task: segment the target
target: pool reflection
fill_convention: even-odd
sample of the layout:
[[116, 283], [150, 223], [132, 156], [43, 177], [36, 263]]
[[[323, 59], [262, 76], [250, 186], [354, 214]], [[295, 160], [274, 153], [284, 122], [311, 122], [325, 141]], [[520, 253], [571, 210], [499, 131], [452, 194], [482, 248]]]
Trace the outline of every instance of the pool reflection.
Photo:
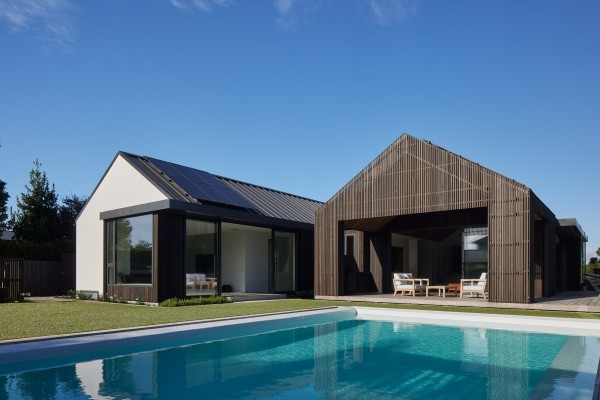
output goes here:
[[[0, 398], [60, 399], [64, 398], [131, 399], [193, 397], [222, 398], [315, 398], [334, 399], [397, 398], [401, 396], [412, 398], [457, 398], [518, 399], [551, 397], [560, 392], [556, 385], [574, 383], [581, 387], [589, 377], [577, 370], [585, 358], [597, 357], [600, 349], [598, 338], [583, 338], [468, 328], [431, 327], [426, 325], [352, 320], [158, 350], [144, 352], [0, 377]], [[555, 357], [560, 348], [568, 357]]]

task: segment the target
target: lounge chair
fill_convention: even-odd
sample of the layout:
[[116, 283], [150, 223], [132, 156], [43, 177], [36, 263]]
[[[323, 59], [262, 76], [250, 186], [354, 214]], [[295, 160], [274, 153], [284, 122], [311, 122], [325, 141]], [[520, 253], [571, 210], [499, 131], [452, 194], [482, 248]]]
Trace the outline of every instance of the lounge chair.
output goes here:
[[399, 291], [403, 296], [405, 293], [412, 294], [415, 298], [417, 291], [421, 294], [425, 292], [428, 284], [429, 286], [429, 279], [425, 278], [413, 278], [412, 273], [394, 273], [393, 277], [394, 297]]
[[201, 290], [203, 289], [210, 290], [214, 288], [213, 283], [207, 279], [205, 274], [195, 273], [197, 274], [186, 274], [186, 287], [190, 287], [194, 290], [197, 288]]
[[462, 298], [464, 293], [469, 293], [473, 294], [474, 293], [478, 295], [481, 293], [483, 296], [483, 298], [487, 300], [486, 294], [487, 286], [487, 273], [482, 273], [479, 279], [461, 279], [461, 287], [460, 298]]

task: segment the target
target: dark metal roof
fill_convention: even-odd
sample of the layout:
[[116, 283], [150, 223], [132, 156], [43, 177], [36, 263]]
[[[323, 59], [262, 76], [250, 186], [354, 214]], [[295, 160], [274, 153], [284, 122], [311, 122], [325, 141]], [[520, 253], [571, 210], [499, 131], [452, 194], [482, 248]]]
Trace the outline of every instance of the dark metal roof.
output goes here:
[[558, 219], [560, 226], [562, 232], [570, 236], [581, 238], [585, 242], [589, 241], [587, 236], [575, 218], [567, 218], [565, 219]]
[[267, 188], [208, 173], [208, 172], [148, 157], [127, 153], [119, 152], [126, 159], [170, 199], [205, 205], [217, 206], [263, 216], [305, 223], [314, 224], [315, 212], [323, 204], [317, 201]]
[[259, 186], [254, 185], [223, 177], [216, 177], [230, 187], [254, 206], [254, 208], [264, 215], [277, 218], [285, 219], [314, 224], [315, 212], [322, 204], [321, 202]]

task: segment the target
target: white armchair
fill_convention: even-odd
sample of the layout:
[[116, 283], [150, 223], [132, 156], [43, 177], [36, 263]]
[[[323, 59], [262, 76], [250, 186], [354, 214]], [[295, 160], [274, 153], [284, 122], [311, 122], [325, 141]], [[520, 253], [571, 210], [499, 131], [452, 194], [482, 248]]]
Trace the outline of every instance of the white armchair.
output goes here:
[[487, 300], [486, 294], [487, 288], [487, 273], [482, 273], [479, 279], [461, 279], [461, 285], [460, 298], [462, 298], [465, 293], [477, 294], [477, 297], [480, 293], [484, 296], [482, 297]]
[[412, 294], [415, 298], [417, 291], [421, 294], [426, 291], [426, 288], [429, 284], [429, 279], [425, 278], [413, 278], [412, 273], [394, 273], [393, 277], [394, 297], [399, 291], [403, 296], [405, 293]]
[[194, 291], [197, 288], [201, 290], [204, 289], [209, 290], [213, 289], [213, 282], [207, 279], [205, 274], [193, 273], [195, 274], [186, 274], [186, 287], [191, 287]]

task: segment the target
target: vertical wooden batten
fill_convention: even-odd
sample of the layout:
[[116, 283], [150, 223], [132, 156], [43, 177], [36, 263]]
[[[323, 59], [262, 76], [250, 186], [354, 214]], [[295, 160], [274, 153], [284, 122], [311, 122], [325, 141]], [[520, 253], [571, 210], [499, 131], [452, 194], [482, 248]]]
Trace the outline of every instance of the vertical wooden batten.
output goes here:
[[[315, 222], [315, 294], [326, 296], [343, 295], [343, 270], [340, 266], [340, 231], [348, 221], [359, 221], [364, 231], [373, 232], [369, 260], [371, 272], [380, 292], [388, 291], [385, 282], [388, 274], [387, 261], [372, 243], [385, 243], [384, 237], [376, 234], [388, 223], [398, 216], [457, 210], [486, 209], [489, 234], [489, 297], [492, 302], [528, 303], [533, 301], [534, 277], [531, 270], [534, 260], [534, 212], [540, 213], [548, 222], [545, 236], [552, 236], [552, 230], [556, 225], [556, 218], [529, 188], [513, 180], [426, 141], [404, 134], [385, 150], [317, 211]], [[554, 263], [547, 258], [545, 279], [553, 282]], [[347, 229], [358, 224], [346, 224]], [[548, 246], [547, 255], [554, 247]]]

